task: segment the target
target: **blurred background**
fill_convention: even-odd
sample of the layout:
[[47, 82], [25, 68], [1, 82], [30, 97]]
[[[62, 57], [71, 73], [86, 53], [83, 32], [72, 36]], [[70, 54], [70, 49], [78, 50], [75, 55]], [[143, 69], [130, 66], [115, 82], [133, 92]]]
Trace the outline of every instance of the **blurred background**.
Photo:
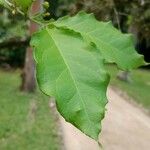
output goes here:
[[[36, 85], [34, 66], [34, 62], [32, 56], [32, 50], [29, 46], [30, 36], [37, 27], [37, 26], [31, 23], [19, 14], [15, 15], [0, 6], [0, 150], [59, 150], [63, 149], [65, 144], [63, 138], [59, 118], [54, 107], [49, 98], [41, 93]], [[111, 20], [114, 26], [124, 33], [132, 33], [134, 37], [134, 41], [135, 47], [138, 53], [143, 54], [146, 62], [150, 63], [150, 0], [46, 0], [50, 3], [50, 7], [46, 11], [50, 13], [50, 16], [45, 16], [45, 20], [48, 20], [52, 18], [57, 19], [60, 17], [67, 15], [73, 15], [83, 10], [89, 13], [93, 13], [98, 20], [103, 21], [107, 21]], [[150, 65], [144, 66], [138, 69], [128, 72], [118, 71], [115, 65], [106, 65], [112, 77], [111, 83], [111, 87], [119, 96], [121, 92], [121, 97], [125, 97], [130, 104], [137, 108], [139, 112], [145, 114], [147, 124], [150, 124], [149, 118], [150, 114]], [[143, 125], [143, 129], [139, 128], [141, 130], [146, 130], [149, 135], [141, 137], [146, 141], [150, 141], [150, 126], [144, 129]], [[106, 150], [127, 150], [134, 149], [133, 147], [125, 148], [122, 144], [121, 149], [114, 147], [107, 147]], [[42, 1], [38, 0], [32, 11], [34, 12], [38, 10], [41, 5]], [[144, 148], [141, 150], [148, 150], [150, 149], [149, 145], [142, 143]], [[107, 140], [103, 143], [107, 144]], [[132, 145], [132, 142], [128, 142]], [[121, 137], [120, 142], [121, 144]]]

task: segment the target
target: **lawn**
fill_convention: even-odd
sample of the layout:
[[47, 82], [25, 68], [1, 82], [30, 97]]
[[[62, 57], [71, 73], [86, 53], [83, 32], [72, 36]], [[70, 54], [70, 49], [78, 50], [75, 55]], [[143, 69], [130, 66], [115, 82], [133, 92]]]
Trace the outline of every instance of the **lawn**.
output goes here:
[[58, 126], [56, 122], [56, 118], [53, 114], [49, 107], [48, 102], [49, 104], [49, 98], [45, 96], [38, 91], [33, 94], [29, 94], [22, 92], [20, 92], [18, 88], [20, 84], [20, 71], [9, 72], [5, 72], [0, 69], [0, 150], [60, 150], [60, 142], [57, 131]]
[[142, 69], [138, 69], [131, 71], [131, 76], [132, 82], [130, 83], [126, 83], [128, 82], [121, 81], [116, 78], [118, 71], [115, 65], [110, 65], [107, 67], [110, 73], [112, 78], [111, 79], [111, 83], [112, 85], [117, 87], [121, 89], [121, 90], [125, 92], [136, 101], [143, 106], [149, 110], [150, 110], [150, 71]]
[[[49, 107], [49, 98], [42, 94], [38, 90], [33, 94], [29, 94], [19, 91], [20, 79], [20, 71], [7, 72], [0, 70], [0, 150], [59, 150], [61, 145], [60, 138], [57, 133], [58, 129], [58, 125], [56, 121], [56, 117], [53, 114]], [[111, 80], [111, 84], [124, 91], [135, 100], [140, 104], [144, 106], [145, 108], [150, 109], [150, 71], [142, 69], [134, 70], [131, 73], [132, 82], [128, 83], [121, 81], [116, 78], [116, 74], [118, 73], [117, 68], [113, 65], [106, 66], [107, 67], [112, 76]]]

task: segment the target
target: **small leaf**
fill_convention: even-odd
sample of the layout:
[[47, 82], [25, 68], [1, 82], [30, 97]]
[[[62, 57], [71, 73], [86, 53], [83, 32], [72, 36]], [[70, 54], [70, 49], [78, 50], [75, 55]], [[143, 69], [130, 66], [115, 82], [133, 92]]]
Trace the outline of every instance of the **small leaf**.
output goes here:
[[0, 0], [0, 5], [5, 5], [7, 3], [3, 0]]
[[127, 70], [133, 69], [145, 64], [144, 61], [143, 56], [138, 54], [135, 49], [134, 46], [132, 36], [129, 34], [123, 34], [115, 28], [114, 28], [110, 22], [100, 22], [96, 20], [93, 14], [87, 14], [83, 12], [80, 12], [80, 13], [73, 17], [64, 17], [53, 23], [56, 27], [69, 29], [79, 33], [91, 42], [95, 43], [97, 47], [106, 61], [112, 63], [116, 63], [120, 69]]
[[107, 73], [106, 73], [103, 65], [103, 61], [100, 56], [99, 52], [94, 46], [90, 45], [88, 46], [80, 35], [75, 33], [68, 30], [62, 30], [54, 28], [50, 28], [46, 27], [40, 31], [35, 34], [32, 38], [31, 45], [35, 47], [34, 54], [35, 59], [36, 63], [37, 75], [37, 79], [41, 90], [46, 94], [50, 96], [54, 96], [56, 99], [57, 107], [59, 111], [66, 120], [74, 125], [87, 135], [91, 137], [96, 140], [98, 139], [98, 135], [101, 129], [101, 120], [103, 119], [105, 111], [105, 106], [107, 102], [106, 93], [107, 85], [108, 87], [109, 77]]
[[14, 2], [16, 5], [17, 6], [24, 12], [27, 12], [33, 1], [34, 0], [14, 0]]
[[10, 5], [12, 4], [8, 2], [7, 2], [4, 0], [0, 0], [0, 7], [1, 5], [6, 8], [11, 9]]

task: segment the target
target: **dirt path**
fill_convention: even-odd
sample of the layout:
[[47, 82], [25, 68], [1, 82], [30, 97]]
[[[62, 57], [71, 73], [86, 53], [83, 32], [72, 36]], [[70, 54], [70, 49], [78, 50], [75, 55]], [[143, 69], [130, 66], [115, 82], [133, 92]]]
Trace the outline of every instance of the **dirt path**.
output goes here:
[[[150, 117], [146, 116], [141, 110], [132, 105], [118, 94], [114, 91], [111, 89], [108, 90], [109, 103], [107, 107], [108, 109], [106, 116], [103, 122], [103, 129], [100, 138], [100, 142], [102, 143], [103, 147], [104, 150], [149, 150], [150, 148]], [[73, 126], [66, 122], [61, 118], [61, 122], [64, 139], [65, 146], [66, 150], [98, 150], [100, 149], [95, 141], [92, 140], [83, 134]]]

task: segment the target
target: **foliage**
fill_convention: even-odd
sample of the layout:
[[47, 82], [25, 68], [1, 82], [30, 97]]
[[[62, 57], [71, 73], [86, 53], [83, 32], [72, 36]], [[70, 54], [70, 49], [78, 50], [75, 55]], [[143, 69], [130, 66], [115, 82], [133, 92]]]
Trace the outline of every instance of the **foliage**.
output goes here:
[[5, 68], [10, 69], [10, 67], [15, 67], [13, 68], [19, 67], [20, 67], [20, 68], [24, 66], [24, 60], [25, 52], [25, 48], [23, 47], [21, 48], [11, 48], [11, 50], [3, 49], [0, 50], [0, 66]]
[[[135, 68], [143, 64], [143, 57], [142, 57], [136, 53], [134, 48], [133, 43], [132, 35], [127, 34], [123, 34], [114, 28], [110, 22], [98, 22], [91, 13], [88, 15], [84, 13], [80, 13], [75, 16], [76, 17], [69, 18], [65, 17], [61, 19], [60, 19], [55, 23], [54, 24], [58, 27], [67, 28], [76, 32], [80, 33], [83, 37], [96, 45], [99, 50], [101, 54], [107, 62], [115, 62], [118, 66], [120, 68], [125, 70], [129, 70], [133, 68]], [[109, 38], [112, 37], [114, 38]], [[117, 38], [117, 43], [116, 41]]]
[[60, 16], [58, 17], [63, 16], [67, 14], [68, 14], [71, 8], [72, 4], [76, 2], [76, 0], [58, 0], [58, 3], [56, 12], [56, 16]]
[[[70, 4], [70, 5], [71, 6], [66, 8], [66, 12], [72, 14], [76, 14], [78, 11], [83, 10], [89, 13], [94, 13], [94, 14], [98, 20], [106, 21], [111, 20], [115, 26], [124, 32], [129, 32], [133, 34], [135, 39], [135, 44], [137, 49], [139, 53], [144, 54], [146, 62], [150, 62], [150, 51], [149, 53], [150, 45], [150, 8], [150, 1], [148, 0], [120, 0], [76, 0], [74, 3]], [[68, 4], [69, 5], [69, 1]]]
[[34, 0], [13, 0], [15, 5], [18, 7], [19, 7], [19, 9], [25, 12], [28, 10], [33, 1]]
[[12, 12], [15, 13], [17, 12], [15, 11], [17, 11], [22, 14], [26, 13], [31, 5], [33, 1], [34, 0], [0, 0], [0, 5], [2, 5], [11, 10], [12, 8]]
[[60, 140], [58, 136], [58, 128], [56, 118], [49, 107], [49, 98], [40, 93], [41, 92], [37, 90], [34, 94], [25, 93], [18, 91], [18, 87], [20, 83], [20, 71], [5, 72], [1, 70], [0, 71], [0, 126], [0, 149], [3, 150], [50, 150], [48, 149], [55, 150], [60, 150]]
[[[119, 0], [100, 0], [102, 1], [96, 0], [76, 0], [75, 3], [72, 3], [74, 9], [70, 10], [68, 8], [68, 12], [71, 11], [71, 14], [74, 14], [81, 10], [83, 10], [90, 13], [94, 13], [97, 19], [105, 21], [112, 20], [115, 25], [117, 26], [118, 22], [119, 23], [122, 30], [127, 32], [129, 27], [132, 25], [136, 28], [141, 36], [141, 37], [138, 38], [145, 38], [148, 40], [149, 40], [150, 34], [150, 27], [149, 29], [150, 24], [149, 17], [150, 19], [149, 7], [150, 9], [150, 4], [149, 0], [133, 0], [135, 1], [127, 0], [123, 0], [125, 1]], [[149, 41], [146, 42], [149, 43]]]
[[24, 38], [28, 36], [27, 28], [27, 24], [23, 18], [19, 15], [15, 16], [12, 20], [12, 15], [8, 13], [9, 12], [5, 9], [2, 9], [0, 12], [0, 22], [1, 26], [0, 31], [0, 43], [4, 41], [5, 40], [13, 38]]
[[10, 9], [9, 3], [8, 3], [4, 0], [0, 0], [0, 5], [2, 5], [7, 8]]
[[[91, 15], [84, 13], [80, 13], [73, 18], [67, 17], [63, 18], [53, 23], [51, 23], [45, 28], [35, 34], [32, 38], [31, 45], [35, 47], [35, 58], [37, 66], [37, 79], [40, 87], [43, 92], [48, 95], [53, 96], [56, 98], [57, 107], [59, 111], [65, 119], [73, 124], [86, 134], [93, 138], [97, 140], [99, 131], [101, 130], [100, 126], [100, 122], [103, 118], [104, 114], [105, 106], [107, 102], [106, 94], [106, 90], [108, 83], [109, 79], [107, 74], [103, 66], [104, 65], [103, 60], [117, 63], [119, 67], [126, 70], [137, 67], [144, 64], [143, 57], [137, 54], [134, 49], [131, 37], [122, 34], [118, 31], [111, 25], [109, 23], [99, 22]], [[114, 39], [109, 39], [110, 35]], [[125, 56], [128, 52], [130, 55]]]
[[1, 9], [0, 12], [0, 45], [3, 45], [1, 44], [6, 43], [6, 46], [5, 48], [1, 48], [0, 46], [0, 65], [8, 64], [12, 67], [22, 67], [24, 62], [25, 53], [26, 45], [22, 45], [18, 44], [11, 46], [10, 47], [7, 43], [9, 43], [15, 41], [22, 41], [26, 40], [29, 36], [29, 33], [27, 29], [27, 24], [28, 24], [22, 16], [18, 15], [14, 16], [8, 12], [9, 11], [5, 9]]
[[101, 129], [101, 121], [104, 117], [105, 110], [105, 106], [107, 103], [106, 92], [109, 80], [109, 76], [104, 66], [105, 62], [116, 63], [121, 69], [128, 70], [132, 69], [144, 64], [143, 56], [137, 54], [134, 48], [132, 37], [128, 35], [124, 35], [113, 27], [109, 22], [100, 22], [95, 19], [93, 15], [82, 12], [73, 17], [65, 17], [58, 20], [59, 21], [40, 22], [43, 26], [39, 31], [34, 34], [31, 41], [31, 45], [35, 48], [34, 55], [36, 63], [37, 79], [40, 89], [47, 95], [55, 97], [58, 110], [66, 120], [74, 125], [83, 132], [94, 139], [98, 141], [98, 136]]
[[[103, 62], [101, 58], [97, 58], [96, 55], [99, 57], [98, 53], [94, 47], [88, 47], [80, 35], [67, 31], [63, 31], [53, 28], [46, 28], [35, 34], [32, 40], [32, 45], [36, 48], [35, 53], [35, 58], [37, 66], [37, 79], [40, 87], [42, 91], [48, 95], [56, 97], [57, 106], [58, 110], [64, 117], [67, 121], [73, 124], [85, 133], [95, 139], [97, 140], [100, 129], [100, 121], [103, 119], [105, 110], [104, 106], [105, 106], [107, 102], [106, 95], [106, 89], [108, 84], [109, 78], [103, 67]], [[72, 43], [70, 44], [63, 44], [65, 43]]]

